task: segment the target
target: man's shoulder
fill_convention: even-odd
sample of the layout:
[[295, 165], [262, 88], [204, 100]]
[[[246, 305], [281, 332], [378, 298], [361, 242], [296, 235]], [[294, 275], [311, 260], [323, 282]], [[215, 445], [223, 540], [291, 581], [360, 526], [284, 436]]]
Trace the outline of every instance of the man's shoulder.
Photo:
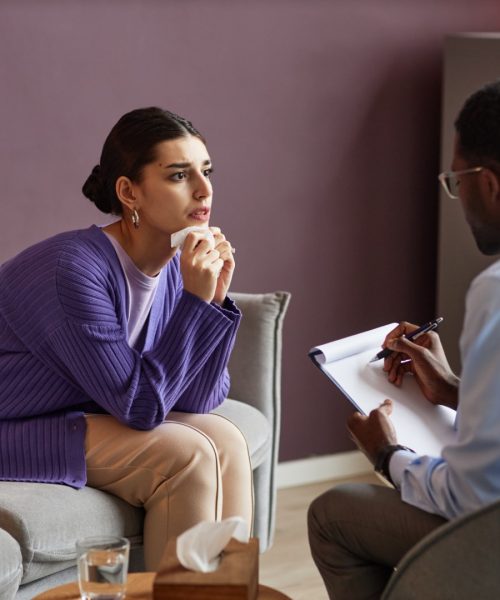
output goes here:
[[482, 291], [491, 288], [492, 291], [500, 286], [500, 260], [497, 260], [482, 271], [472, 280], [469, 290], [469, 295], [474, 294], [474, 292]]

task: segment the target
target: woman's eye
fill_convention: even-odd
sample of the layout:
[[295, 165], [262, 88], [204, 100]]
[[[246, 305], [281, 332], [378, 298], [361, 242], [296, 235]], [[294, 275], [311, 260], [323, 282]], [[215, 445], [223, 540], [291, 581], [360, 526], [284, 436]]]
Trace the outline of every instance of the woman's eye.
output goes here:
[[208, 168], [203, 171], [204, 176], [208, 178], [210, 178], [210, 177], [213, 172], [213, 168]]
[[186, 178], [186, 173], [184, 172], [176, 172], [178, 173], [174, 173], [171, 177], [174, 181], [178, 181], [182, 180]]

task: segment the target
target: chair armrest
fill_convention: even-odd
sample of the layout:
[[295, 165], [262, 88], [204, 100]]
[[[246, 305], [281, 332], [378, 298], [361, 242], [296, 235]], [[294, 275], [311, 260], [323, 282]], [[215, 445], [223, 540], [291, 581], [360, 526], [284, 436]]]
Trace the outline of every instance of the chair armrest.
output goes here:
[[419, 600], [423, 598], [430, 600], [453, 600], [475, 598], [483, 600], [499, 598], [500, 582], [499, 558], [500, 554], [500, 500], [493, 503], [465, 516], [448, 522], [432, 532], [424, 538], [409, 551], [398, 565], [383, 593], [382, 600]]
[[230, 397], [254, 406], [264, 414], [271, 424], [279, 420], [280, 412], [282, 335], [283, 320], [290, 300], [290, 293], [282, 291], [262, 294], [234, 293], [230, 295], [243, 314], [228, 367], [231, 379]]

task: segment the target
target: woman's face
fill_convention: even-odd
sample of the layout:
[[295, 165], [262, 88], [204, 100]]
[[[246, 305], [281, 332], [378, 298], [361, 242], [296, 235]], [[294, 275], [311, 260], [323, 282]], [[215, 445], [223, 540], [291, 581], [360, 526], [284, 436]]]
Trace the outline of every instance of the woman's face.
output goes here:
[[210, 158], [204, 143], [196, 136], [189, 136], [161, 142], [156, 147], [156, 160], [143, 168], [141, 182], [133, 184], [133, 191], [137, 201], [137, 206], [140, 216], [141, 229], [146, 227], [169, 235], [190, 225], [208, 226], [212, 200], [212, 186], [209, 178], [212, 171]]

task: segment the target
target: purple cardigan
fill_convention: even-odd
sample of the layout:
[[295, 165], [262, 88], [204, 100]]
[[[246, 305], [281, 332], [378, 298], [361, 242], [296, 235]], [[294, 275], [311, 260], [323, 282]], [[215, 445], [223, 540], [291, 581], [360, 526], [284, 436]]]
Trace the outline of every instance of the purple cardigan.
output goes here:
[[233, 303], [227, 299], [223, 307], [207, 303], [183, 290], [178, 255], [162, 269], [156, 294], [138, 351], [128, 346], [126, 281], [114, 249], [99, 227], [93, 226], [86, 230], [63, 233], [28, 248], [0, 268], [0, 479], [65, 483], [74, 487], [84, 486], [86, 479], [84, 444], [86, 427], [83, 411], [108, 413], [130, 428], [148, 430], [160, 425], [171, 410], [206, 413], [223, 402], [229, 388], [229, 377], [226, 368], [241, 315]]

